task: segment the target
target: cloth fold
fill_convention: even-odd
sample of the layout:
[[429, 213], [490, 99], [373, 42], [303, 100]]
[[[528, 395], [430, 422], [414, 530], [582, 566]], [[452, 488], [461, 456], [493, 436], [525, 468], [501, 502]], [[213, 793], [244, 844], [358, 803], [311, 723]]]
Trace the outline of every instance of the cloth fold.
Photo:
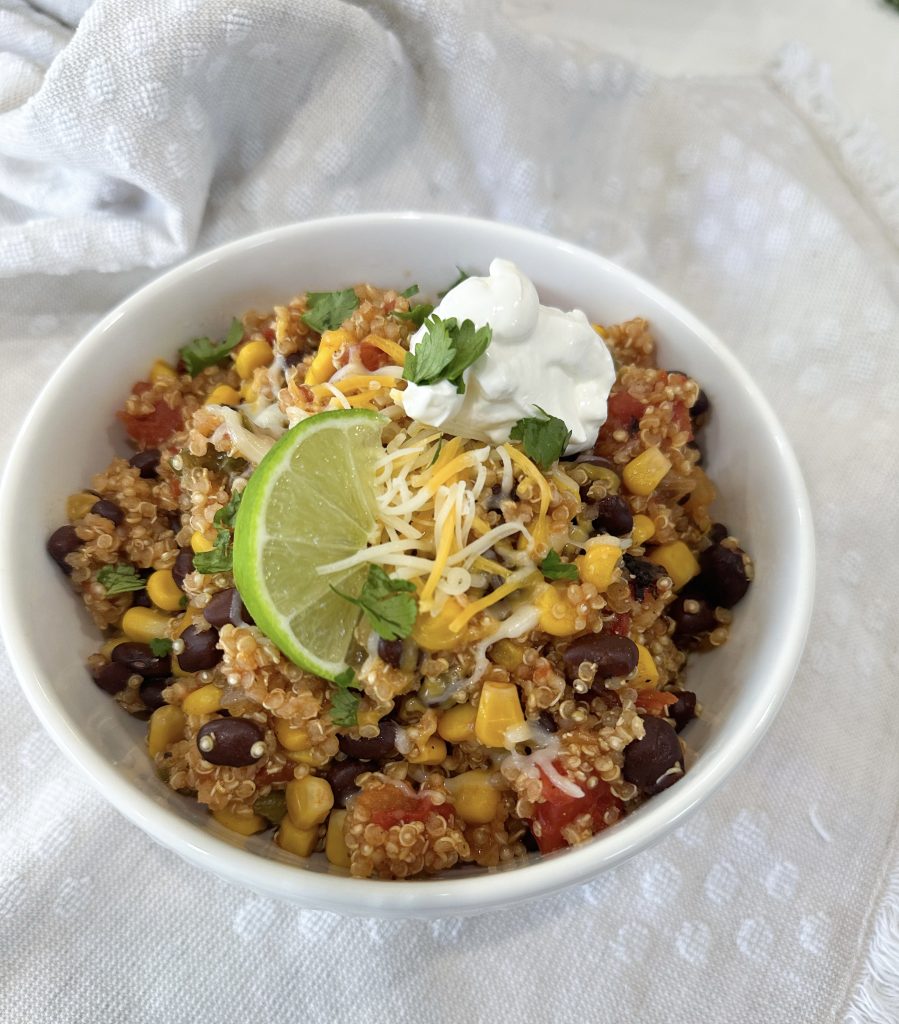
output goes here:
[[351, 921], [281, 905], [189, 868], [117, 816], [50, 745], [21, 696], [6, 658], [0, 662], [0, 745], [7, 763], [0, 789], [0, 1022], [244, 1020], [259, 1016], [328, 1021], [464, 1020], [702, 1022], [894, 1021], [899, 1018], [899, 850], [895, 838], [899, 799], [890, 768], [899, 716], [893, 695], [898, 614], [887, 588], [899, 561], [892, 551], [891, 450], [899, 430], [894, 395], [899, 368], [899, 190], [869, 134], [842, 122], [818, 65], [798, 46], [784, 51], [770, 73], [748, 78], [665, 80], [616, 57], [527, 32], [478, 0], [372, 0], [103, 0], [6, 1], [0, 8], [0, 393], [3, 451], [46, 377], [81, 333], [123, 296], [189, 251], [289, 220], [368, 209], [417, 208], [479, 214], [551, 231], [625, 263], [680, 299], [719, 332], [763, 387], [796, 448], [815, 508], [819, 561], [816, 608], [806, 654], [783, 712], [747, 764], [672, 837], [586, 886], [538, 903], [474, 919], [400, 922]]

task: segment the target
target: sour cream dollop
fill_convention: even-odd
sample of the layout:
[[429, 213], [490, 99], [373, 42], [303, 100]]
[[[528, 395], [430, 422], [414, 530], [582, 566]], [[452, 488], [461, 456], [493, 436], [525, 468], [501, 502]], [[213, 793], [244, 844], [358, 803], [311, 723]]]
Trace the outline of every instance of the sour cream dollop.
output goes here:
[[[448, 292], [433, 312], [442, 319], [472, 320], [476, 328], [490, 324], [493, 338], [484, 355], [463, 373], [466, 391], [460, 395], [448, 380], [431, 385], [408, 384], [403, 397], [405, 412], [412, 418], [455, 435], [496, 444], [508, 441], [511, 429], [519, 419], [537, 415], [535, 405], [563, 420], [572, 432], [567, 454], [591, 448], [607, 415], [607, 400], [616, 374], [608, 349], [580, 309], [567, 312], [540, 304], [534, 284], [509, 260], [493, 259], [487, 277], [470, 277]], [[412, 351], [428, 332], [425, 325], [410, 339]]]

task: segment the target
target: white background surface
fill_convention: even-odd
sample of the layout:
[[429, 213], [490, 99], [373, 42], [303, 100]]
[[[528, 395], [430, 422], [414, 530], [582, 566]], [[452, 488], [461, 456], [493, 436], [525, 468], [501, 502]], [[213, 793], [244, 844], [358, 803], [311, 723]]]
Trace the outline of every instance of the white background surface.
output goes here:
[[785, 42], [800, 41], [819, 59], [827, 63], [832, 73], [835, 93], [851, 122], [869, 119], [877, 125], [893, 155], [899, 154], [899, 12], [879, 0], [501, 0], [504, 9], [530, 27], [573, 41], [625, 55], [663, 74], [755, 75]]

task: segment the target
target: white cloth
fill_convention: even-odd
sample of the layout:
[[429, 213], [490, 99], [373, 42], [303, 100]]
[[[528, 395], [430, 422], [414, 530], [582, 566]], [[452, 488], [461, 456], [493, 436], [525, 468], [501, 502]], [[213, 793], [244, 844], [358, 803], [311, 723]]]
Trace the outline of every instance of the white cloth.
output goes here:
[[359, 5], [335, 0], [99, 0], [94, 4], [5, 1], [0, 6], [0, 348], [3, 449], [46, 376], [85, 328], [159, 266], [250, 230], [314, 215], [406, 207], [475, 213], [543, 228], [617, 257], [684, 301], [724, 336], [765, 390], [795, 444], [816, 510], [819, 552], [817, 603], [808, 648], [791, 694], [765, 741], [720, 792], [668, 840], [582, 888], [508, 912], [436, 923], [356, 921], [291, 908], [227, 885], [178, 861], [113, 812], [53, 749], [2, 663], [0, 733], [0, 1018], [3, 1022], [386, 1021], [735, 1022], [896, 1021], [899, 1002], [896, 740], [895, 504], [899, 190], [878, 162], [871, 141], [840, 123], [816, 66], [799, 50], [788, 51], [769, 75], [735, 80], [659, 80], [610, 55], [571, 50], [505, 23], [481, 0], [379, 0]]

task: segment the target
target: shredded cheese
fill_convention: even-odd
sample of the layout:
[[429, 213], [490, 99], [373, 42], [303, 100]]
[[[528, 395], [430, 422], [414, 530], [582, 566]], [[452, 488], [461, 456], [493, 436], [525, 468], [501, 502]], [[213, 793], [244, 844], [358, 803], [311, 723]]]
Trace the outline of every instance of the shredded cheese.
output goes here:
[[488, 607], [502, 600], [517, 590], [532, 582], [535, 575], [534, 571], [529, 568], [516, 571], [504, 584], [489, 594], [470, 604], [454, 619], [449, 624], [449, 629], [453, 632], [460, 632], [471, 619]]

